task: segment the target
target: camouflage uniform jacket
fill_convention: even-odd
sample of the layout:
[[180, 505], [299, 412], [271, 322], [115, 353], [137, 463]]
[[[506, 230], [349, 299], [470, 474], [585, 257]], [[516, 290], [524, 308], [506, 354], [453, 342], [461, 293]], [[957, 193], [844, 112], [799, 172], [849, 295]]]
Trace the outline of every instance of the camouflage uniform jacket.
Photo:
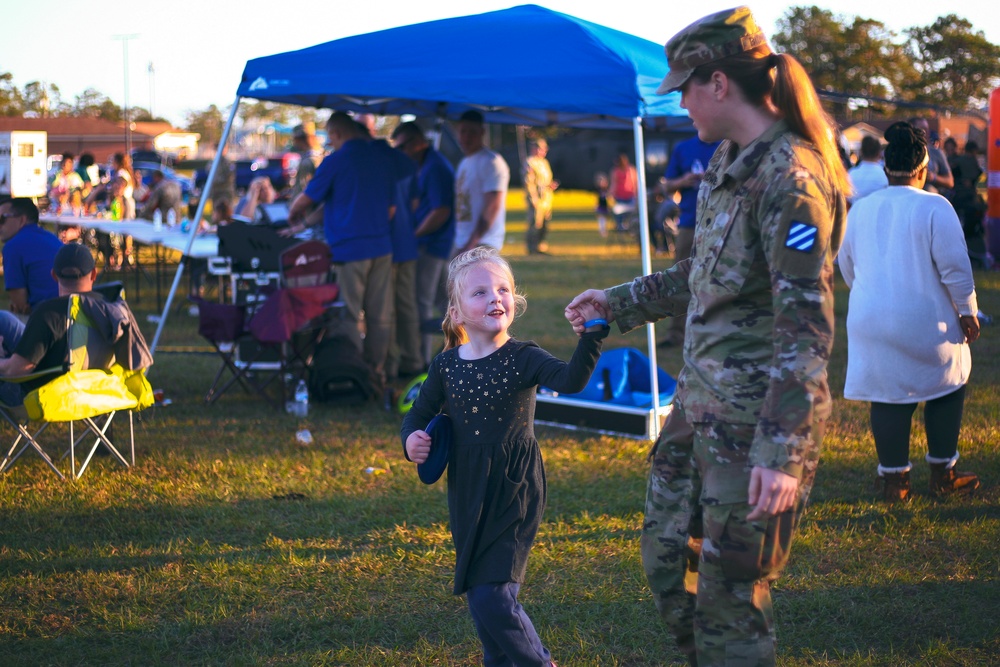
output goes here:
[[833, 340], [833, 261], [845, 231], [845, 202], [843, 193], [837, 190], [817, 151], [780, 120], [741, 152], [733, 142], [723, 142], [710, 163], [698, 194], [698, 216], [692, 257], [667, 270], [606, 290], [609, 304], [623, 333], [645, 323], [687, 311], [687, 330], [678, 395], [691, 422], [753, 423], [757, 425], [749, 463], [779, 470], [800, 478], [813, 422], [828, 418], [832, 406], [826, 371]]

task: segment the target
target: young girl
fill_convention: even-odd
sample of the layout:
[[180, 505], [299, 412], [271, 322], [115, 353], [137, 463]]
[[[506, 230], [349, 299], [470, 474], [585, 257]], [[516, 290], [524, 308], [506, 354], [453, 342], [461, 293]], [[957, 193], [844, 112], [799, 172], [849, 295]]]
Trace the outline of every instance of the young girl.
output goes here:
[[528, 554], [539, 526], [546, 499], [546, 485], [540, 450], [533, 431], [536, 386], [540, 384], [563, 393], [583, 390], [593, 370], [608, 329], [600, 310], [593, 306], [584, 313], [588, 321], [571, 361], [567, 364], [531, 343], [514, 340], [507, 331], [526, 303], [524, 297], [516, 293], [511, 268], [493, 247], [479, 246], [457, 256], [450, 262], [448, 284], [449, 306], [444, 322], [445, 350], [434, 359], [416, 401], [404, 420], [401, 433], [407, 460], [422, 464], [430, 452], [430, 438], [423, 428], [441, 409], [452, 417], [453, 435], [448, 471], [448, 499], [451, 531], [456, 550], [455, 595], [467, 593], [468, 605], [483, 648], [485, 665], [517, 665], [521, 667], [548, 667], [552, 661], [516, 596], [524, 579]]

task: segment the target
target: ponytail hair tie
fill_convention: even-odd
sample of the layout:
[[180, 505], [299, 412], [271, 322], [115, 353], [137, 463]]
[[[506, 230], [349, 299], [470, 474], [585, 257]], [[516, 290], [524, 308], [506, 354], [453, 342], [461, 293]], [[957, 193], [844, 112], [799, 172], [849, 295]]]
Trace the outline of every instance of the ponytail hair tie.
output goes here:
[[769, 68], [776, 68], [780, 61], [780, 55], [773, 52], [767, 56], [767, 64]]

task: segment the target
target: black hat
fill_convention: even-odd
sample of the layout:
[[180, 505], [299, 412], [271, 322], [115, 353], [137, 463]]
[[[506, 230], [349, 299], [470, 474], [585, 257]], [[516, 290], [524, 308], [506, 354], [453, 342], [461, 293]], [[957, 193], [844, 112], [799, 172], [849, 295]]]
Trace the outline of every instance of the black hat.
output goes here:
[[449, 416], [443, 413], [435, 416], [429, 423], [425, 430], [431, 438], [431, 448], [427, 460], [423, 463], [417, 465], [417, 470], [420, 480], [426, 484], [432, 484], [440, 478], [446, 469], [449, 460], [452, 437], [452, 425]]
[[88, 275], [94, 270], [95, 264], [93, 256], [88, 248], [78, 243], [69, 243], [62, 246], [56, 253], [53, 264], [53, 272], [58, 279], [75, 280]]

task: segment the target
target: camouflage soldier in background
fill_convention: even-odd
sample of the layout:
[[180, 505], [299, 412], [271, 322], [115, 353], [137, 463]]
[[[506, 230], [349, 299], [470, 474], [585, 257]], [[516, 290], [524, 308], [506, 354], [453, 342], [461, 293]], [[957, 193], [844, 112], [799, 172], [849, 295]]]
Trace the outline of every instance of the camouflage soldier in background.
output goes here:
[[625, 332], [649, 322], [687, 312], [684, 361], [674, 408], [654, 448], [641, 546], [644, 565], [659, 610], [692, 666], [774, 665], [776, 642], [769, 588], [787, 562], [793, 535], [813, 483], [823, 431], [831, 406], [826, 370], [833, 339], [833, 260], [844, 233], [846, 176], [828, 123], [807, 75], [792, 57], [773, 53], [746, 7], [713, 14], [684, 29], [666, 44], [670, 72], [659, 92], [679, 90], [701, 139], [707, 142], [723, 140], [701, 183], [692, 257], [666, 270], [610, 289], [585, 291], [567, 306], [567, 317], [579, 331], [583, 329], [577, 306], [587, 301], [601, 307]]
[[294, 126], [292, 134], [293, 140], [293, 150], [300, 154], [300, 161], [297, 170], [295, 181], [289, 194], [289, 201], [294, 200], [296, 196], [302, 192], [314, 175], [317, 168], [323, 158], [322, 153], [315, 148], [316, 141], [313, 123], [307, 123]]

